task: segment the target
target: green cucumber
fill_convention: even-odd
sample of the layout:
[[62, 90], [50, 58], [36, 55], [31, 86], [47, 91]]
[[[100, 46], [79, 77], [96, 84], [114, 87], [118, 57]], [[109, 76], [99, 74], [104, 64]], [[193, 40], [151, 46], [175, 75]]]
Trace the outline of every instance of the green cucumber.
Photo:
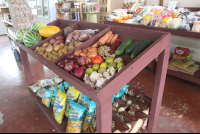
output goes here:
[[127, 38], [126, 40], [121, 43], [121, 44], [115, 52], [116, 55], [118, 56], [124, 54], [125, 51], [128, 46], [131, 45], [132, 41], [132, 39], [131, 38]]
[[147, 41], [143, 43], [134, 49], [131, 55], [131, 59], [133, 60], [134, 59], [145, 50], [152, 44], [155, 42], [151, 40], [150, 40], [148, 41]]
[[136, 47], [145, 42], [146, 41], [138, 41], [136, 42], [135, 42], [130, 45], [126, 48], [125, 52], [127, 55], [131, 55], [132, 52]]

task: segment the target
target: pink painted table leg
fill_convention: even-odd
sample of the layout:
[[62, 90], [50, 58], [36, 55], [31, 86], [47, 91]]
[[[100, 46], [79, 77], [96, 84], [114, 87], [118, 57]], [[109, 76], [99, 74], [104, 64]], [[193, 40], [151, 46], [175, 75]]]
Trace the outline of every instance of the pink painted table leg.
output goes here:
[[161, 105], [163, 96], [164, 89], [166, 78], [168, 63], [169, 59], [170, 51], [171, 46], [169, 46], [159, 55], [158, 60], [156, 72], [155, 84], [153, 94], [152, 101], [151, 114], [150, 116], [148, 129], [148, 133], [155, 133], [157, 128], [158, 121], [160, 110]]
[[97, 133], [111, 133], [112, 125], [112, 99], [108, 101], [107, 100], [106, 104], [100, 105], [97, 104], [96, 113], [97, 114], [96, 119], [97, 125], [96, 123], [97, 127]]
[[27, 54], [24, 50], [20, 48], [20, 53], [23, 65], [26, 77], [28, 84], [29, 85], [35, 84], [34, 83], [31, 71], [29, 62]]

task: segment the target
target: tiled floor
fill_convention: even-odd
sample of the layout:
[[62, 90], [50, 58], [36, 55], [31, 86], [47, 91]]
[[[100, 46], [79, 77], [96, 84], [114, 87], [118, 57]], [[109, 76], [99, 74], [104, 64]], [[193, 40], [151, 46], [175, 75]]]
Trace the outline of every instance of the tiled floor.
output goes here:
[[[27, 84], [25, 76], [21, 62], [16, 62], [13, 54], [8, 43], [7, 36], [0, 36], [0, 133], [9, 133], [13, 132], [22, 133], [53, 133], [57, 132], [43, 113], [30, 96], [27, 88]], [[164, 133], [179, 133], [177, 132], [186, 133], [193, 133], [200, 132], [200, 118], [199, 114], [200, 110], [200, 86], [171, 76], [167, 76], [164, 94], [159, 121], [158, 125], [157, 132]], [[130, 83], [132, 85], [145, 90], [148, 96], [152, 97], [152, 93], [154, 84], [154, 75], [149, 69], [145, 69], [135, 77]], [[35, 81], [40, 79], [51, 78], [56, 76], [53, 72], [49, 70], [31, 57], [29, 57], [30, 60], [32, 73]]]

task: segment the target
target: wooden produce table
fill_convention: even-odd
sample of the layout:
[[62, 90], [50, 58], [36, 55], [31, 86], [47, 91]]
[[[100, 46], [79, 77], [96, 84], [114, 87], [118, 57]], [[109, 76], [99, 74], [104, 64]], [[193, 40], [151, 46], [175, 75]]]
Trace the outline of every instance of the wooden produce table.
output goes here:
[[[115, 22], [109, 21], [104, 21], [104, 24], [111, 25], [122, 26], [127, 27], [138, 28], [151, 30], [158, 31], [169, 32], [173, 35], [185, 37], [191, 38], [200, 39], [200, 33], [196, 32], [189, 31], [185, 31], [173, 29], [166, 28], [156, 27], [141, 25], [132, 24], [122, 23]], [[195, 83], [200, 85], [200, 70], [199, 70], [193, 75], [194, 76], [190, 75], [180, 72], [178, 72], [171, 70], [168, 69], [167, 74], [180, 78], [184, 80], [188, 80], [187, 81]], [[152, 71], [154, 71], [157, 63], [155, 62], [157, 61], [153, 61], [149, 67], [150, 67]], [[197, 62], [196, 64], [200, 65], [200, 63]], [[200, 11], [200, 8], [198, 8], [199, 9]]]
[[[21, 43], [17, 42], [20, 48], [21, 55], [26, 76], [29, 85], [35, 84], [34, 83], [32, 76], [29, 62], [27, 57], [27, 53], [29, 54], [44, 65], [50, 69], [59, 76], [89, 97], [91, 99], [96, 102], [97, 106], [96, 110], [97, 114], [96, 118], [97, 120], [97, 133], [111, 133], [112, 119], [112, 99], [113, 95], [117, 93], [120, 89], [130, 81], [152, 61], [158, 56], [158, 61], [155, 80], [155, 84], [154, 88], [148, 128], [148, 133], [155, 133], [156, 131], [162, 100], [163, 95], [169, 57], [170, 53], [171, 43], [171, 37], [170, 33], [159, 32], [141, 29], [135, 28], [112, 26], [92, 23], [82, 22], [77, 22], [73, 24], [75, 29], [84, 29], [88, 27], [92, 29], [100, 29], [100, 33], [99, 33], [81, 45], [71, 51], [72, 52], [76, 49], [86, 48], [93, 45], [95, 43], [106, 33], [111, 30], [116, 34], [119, 34], [119, 39], [122, 41], [129, 37], [133, 39], [133, 41], [142, 40], [154, 40], [155, 42], [147, 49], [135, 59], [131, 61], [130, 56], [123, 54], [125, 55], [120, 56], [124, 59], [126, 66], [111, 79], [105, 83], [101, 89], [96, 90], [87, 85], [82, 81], [76, 78], [62, 69], [57, 66], [57, 63], [62, 60], [64, 56], [53, 62], [47, 60], [33, 51], [36, 46], [40, 46], [44, 43], [57, 36], [65, 34], [62, 31], [55, 35], [51, 37], [46, 39], [35, 46], [28, 48]], [[38, 99], [32, 91], [29, 92], [39, 106], [56, 129], [59, 132], [65, 133], [67, 125], [67, 118], [64, 119], [62, 124], [60, 125], [54, 120], [52, 108], [48, 108], [40, 103], [41, 99]], [[68, 23], [67, 19], [65, 22]]]

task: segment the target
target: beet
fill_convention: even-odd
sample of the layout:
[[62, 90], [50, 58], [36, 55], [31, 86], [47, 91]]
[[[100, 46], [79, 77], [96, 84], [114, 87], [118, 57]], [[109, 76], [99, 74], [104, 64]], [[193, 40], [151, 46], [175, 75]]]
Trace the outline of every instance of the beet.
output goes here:
[[65, 28], [64, 31], [64, 36], [67, 37], [70, 33], [74, 31], [75, 30], [71, 27], [69, 26]]

